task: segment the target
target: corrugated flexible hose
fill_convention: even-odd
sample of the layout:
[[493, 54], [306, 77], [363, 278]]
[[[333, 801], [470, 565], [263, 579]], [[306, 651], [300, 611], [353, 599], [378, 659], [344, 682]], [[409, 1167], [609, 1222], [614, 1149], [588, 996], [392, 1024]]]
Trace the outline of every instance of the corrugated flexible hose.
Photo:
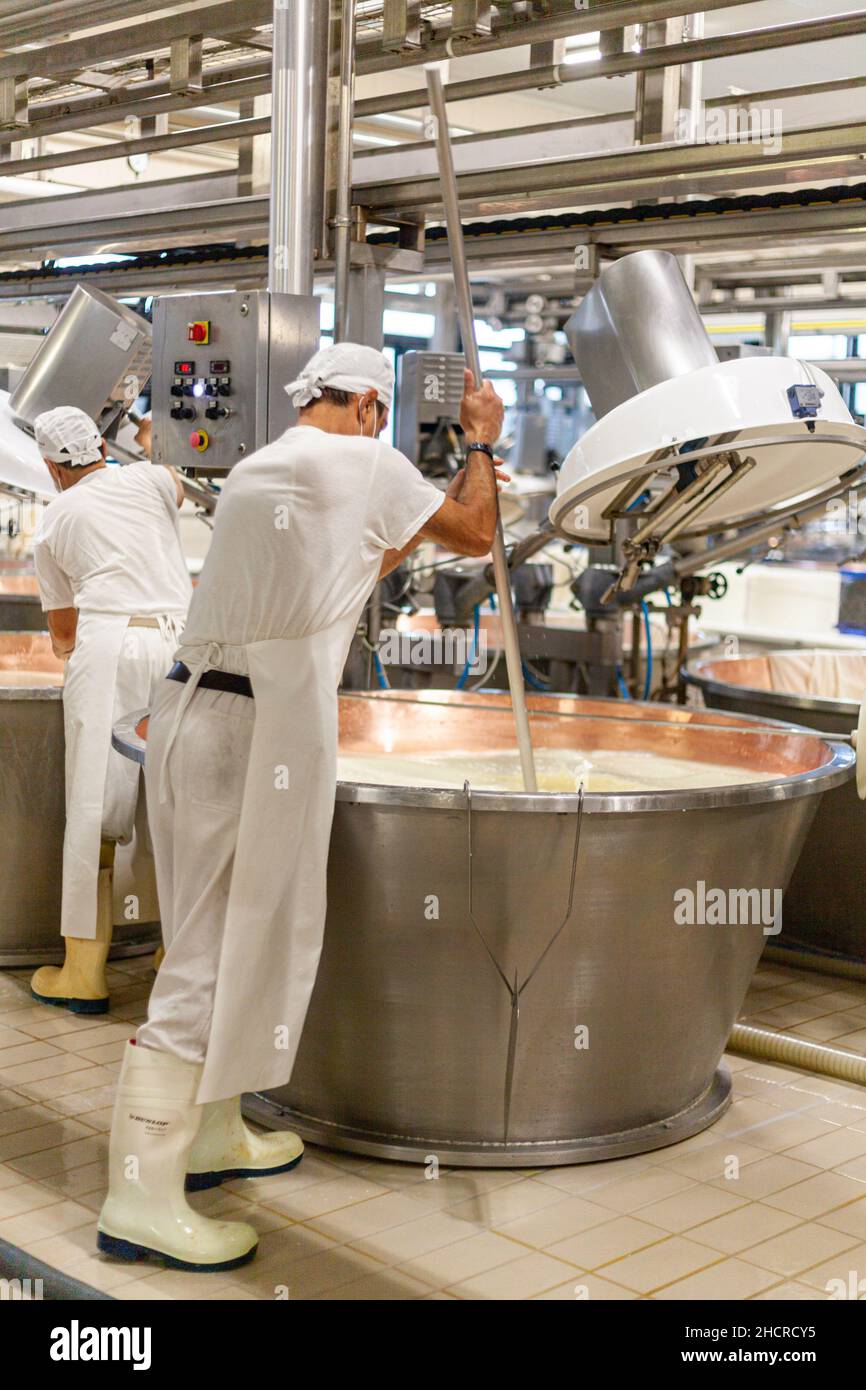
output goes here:
[[866, 1057], [845, 1049], [815, 1042], [786, 1033], [748, 1024], [736, 1024], [731, 1033], [727, 1049], [733, 1053], [786, 1064], [841, 1080], [866, 1085]]
[[762, 961], [782, 964], [795, 969], [806, 969], [822, 974], [834, 975], [843, 978], [866, 981], [866, 966], [863, 962], [829, 954], [821, 955], [814, 951], [795, 947], [780, 947], [766, 946], [762, 955]]

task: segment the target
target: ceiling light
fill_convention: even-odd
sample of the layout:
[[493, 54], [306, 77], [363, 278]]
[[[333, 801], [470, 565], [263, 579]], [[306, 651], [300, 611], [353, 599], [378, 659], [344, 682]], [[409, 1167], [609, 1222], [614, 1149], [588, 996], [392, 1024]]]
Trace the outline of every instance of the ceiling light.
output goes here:
[[566, 50], [570, 51], [581, 48], [594, 47], [598, 46], [600, 42], [600, 31], [589, 31], [579, 35], [568, 37], [566, 40]]
[[376, 146], [395, 147], [401, 144], [400, 140], [378, 135], [359, 132], [355, 131], [354, 134], [355, 141]]
[[43, 197], [84, 191], [81, 185], [63, 184], [50, 180], [43, 180], [28, 176], [0, 176], [0, 192]]
[[600, 47], [595, 47], [566, 52], [564, 59], [565, 65], [572, 65], [596, 61], [602, 57]]
[[374, 116], [370, 119], [380, 123], [398, 126], [405, 128], [418, 130], [423, 129], [423, 121], [421, 118], [388, 113], [382, 113]]

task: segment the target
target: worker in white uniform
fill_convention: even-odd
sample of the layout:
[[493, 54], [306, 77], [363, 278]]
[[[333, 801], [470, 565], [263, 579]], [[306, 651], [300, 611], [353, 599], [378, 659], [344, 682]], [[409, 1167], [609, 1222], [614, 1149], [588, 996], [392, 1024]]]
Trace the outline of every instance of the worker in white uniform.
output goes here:
[[105, 1013], [109, 1005], [105, 968], [113, 931], [112, 878], [115, 844], [131, 842], [139, 793], [140, 769], [111, 748], [112, 726], [123, 715], [148, 707], [169, 666], [185, 619], [192, 590], [180, 543], [177, 511], [183, 500], [181, 485], [173, 470], [144, 461], [125, 467], [106, 465], [106, 447], [93, 420], [77, 407], [63, 406], [41, 414], [35, 421], [35, 437], [60, 495], [47, 505], [33, 546], [36, 574], [55, 654], [66, 660], [63, 696], [65, 743], [66, 823], [63, 851], [61, 931], [66, 943], [63, 967], [41, 967], [30, 984], [35, 999], [85, 1014]]
[[[468, 380], [461, 417], [468, 444], [467, 468], [446, 494], [427, 481], [406, 457], [378, 438], [391, 407], [395, 374], [383, 353], [345, 342], [318, 353], [288, 390], [300, 411], [299, 424], [231, 470], [216, 510], [214, 532], [176, 662], [155, 701], [148, 734], [146, 784], [166, 953], [152, 993], [147, 1019], [125, 1051], [111, 1132], [109, 1191], [99, 1219], [99, 1249], [125, 1259], [154, 1254], [176, 1267], [219, 1270], [253, 1258], [258, 1236], [249, 1224], [211, 1221], [190, 1208], [183, 1192], [236, 1178], [288, 1171], [302, 1157], [303, 1142], [290, 1132], [256, 1135], [242, 1123], [240, 1093], [284, 1085], [290, 1077], [320, 957], [325, 922], [327, 861], [336, 785], [338, 682], [363, 609], [375, 584], [425, 537], [463, 555], [483, 555], [492, 545], [497, 515], [497, 472], [492, 450], [501, 430], [503, 407], [491, 386]], [[135, 1181], [128, 1180], [130, 1154], [136, 1157]]]

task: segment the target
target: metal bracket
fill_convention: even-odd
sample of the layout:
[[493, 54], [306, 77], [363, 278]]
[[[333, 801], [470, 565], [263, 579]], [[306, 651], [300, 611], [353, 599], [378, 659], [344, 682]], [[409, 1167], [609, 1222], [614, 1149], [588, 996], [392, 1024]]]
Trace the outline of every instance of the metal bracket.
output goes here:
[[384, 0], [382, 46], [385, 51], [399, 52], [421, 47], [421, 9], [420, 0]]
[[353, 268], [369, 268], [386, 270], [392, 273], [419, 273], [423, 271], [424, 258], [422, 253], [405, 248], [388, 245], [377, 245], [366, 242], [353, 242], [351, 246], [351, 264]]
[[27, 77], [5, 77], [0, 80], [0, 129], [25, 129], [29, 123], [28, 100], [29, 83]]
[[170, 92], [191, 95], [201, 94], [203, 90], [202, 55], [202, 35], [180, 37], [172, 41], [170, 48]]
[[452, 35], [456, 38], [489, 37], [492, 31], [492, 7], [491, 0], [452, 0]]
[[513, 983], [509, 980], [487, 941], [475, 915], [474, 902], [472, 803], [472, 789], [468, 780], [463, 783], [467, 806], [468, 854], [468, 911], [470, 920], [492, 964], [511, 999], [511, 1013], [506, 1057], [503, 1106], [503, 1144], [508, 1142], [510, 1116], [517, 1051], [521, 997], [571, 918], [574, 901], [574, 893], [582, 822], [584, 795], [583, 782], [579, 787], [568, 895], [565, 913], [550, 939], [521, 984], [516, 968]]

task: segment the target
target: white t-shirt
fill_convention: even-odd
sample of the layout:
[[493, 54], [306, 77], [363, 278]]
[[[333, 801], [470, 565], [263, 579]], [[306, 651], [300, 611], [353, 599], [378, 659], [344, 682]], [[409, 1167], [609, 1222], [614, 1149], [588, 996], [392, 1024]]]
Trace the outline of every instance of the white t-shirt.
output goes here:
[[309, 426], [296, 426], [231, 470], [216, 509], [214, 532], [183, 635], [183, 647], [216, 642], [234, 646], [265, 640], [302, 637], [323, 629], [344, 618], [358, 617], [377, 579], [384, 551], [404, 547], [443, 503], [444, 494], [427, 481], [405, 456], [386, 443], [360, 436], [340, 437]]
[[35, 567], [44, 611], [70, 607], [131, 616], [156, 616], [160, 614], [185, 614], [193, 591], [180, 543], [176, 486], [172, 476], [165, 467], [143, 462], [125, 466], [111, 465], [88, 474], [48, 503], [34, 542]]

